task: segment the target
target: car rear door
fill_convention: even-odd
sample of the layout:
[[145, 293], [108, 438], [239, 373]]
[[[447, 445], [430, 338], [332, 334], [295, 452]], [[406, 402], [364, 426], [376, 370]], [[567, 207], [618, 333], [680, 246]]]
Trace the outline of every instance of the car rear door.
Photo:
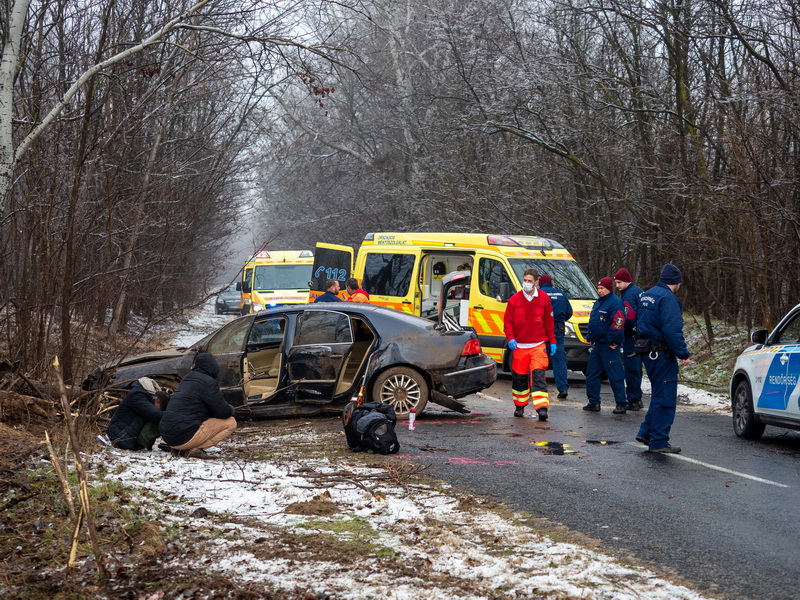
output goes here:
[[325, 292], [325, 283], [327, 279], [332, 279], [340, 282], [340, 288], [344, 291], [346, 279], [352, 276], [354, 251], [351, 247], [321, 243], [316, 243], [312, 273], [312, 278], [310, 282], [309, 302], [313, 302], [317, 297]]
[[353, 346], [353, 335], [349, 317], [345, 314], [334, 310], [307, 310], [297, 318], [295, 337], [287, 358], [287, 368], [290, 384], [294, 390], [296, 402], [304, 403], [325, 404], [332, 402], [337, 382], [345, 361]]

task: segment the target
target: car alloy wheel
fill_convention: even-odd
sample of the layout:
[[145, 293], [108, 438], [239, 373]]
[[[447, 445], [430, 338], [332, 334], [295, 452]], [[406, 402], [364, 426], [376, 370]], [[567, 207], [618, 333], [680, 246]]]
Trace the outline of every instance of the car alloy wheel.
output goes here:
[[761, 437], [765, 429], [765, 425], [757, 421], [753, 406], [752, 395], [748, 381], [744, 380], [737, 385], [733, 399], [733, 420], [734, 430], [737, 436], [755, 440]]
[[380, 374], [373, 385], [372, 399], [377, 402], [386, 403], [392, 406], [399, 417], [404, 417], [408, 415], [411, 408], [415, 408], [418, 415], [423, 411], [427, 404], [429, 392], [428, 384], [420, 373], [410, 368], [404, 367], [393, 367]]

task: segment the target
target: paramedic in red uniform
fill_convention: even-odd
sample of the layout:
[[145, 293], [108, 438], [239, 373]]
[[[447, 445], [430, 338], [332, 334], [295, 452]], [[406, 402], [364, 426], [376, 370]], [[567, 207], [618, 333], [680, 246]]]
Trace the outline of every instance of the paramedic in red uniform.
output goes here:
[[507, 303], [504, 319], [504, 329], [508, 348], [513, 352], [512, 371], [512, 394], [515, 406], [514, 416], [522, 418], [525, 408], [531, 400], [540, 420], [545, 421], [548, 417], [549, 400], [545, 376], [548, 365], [548, 354], [553, 355], [557, 349], [554, 327], [553, 311], [550, 299], [547, 294], [538, 290], [536, 286], [540, 276], [536, 269], [530, 268], [523, 273], [523, 289], [512, 296]]

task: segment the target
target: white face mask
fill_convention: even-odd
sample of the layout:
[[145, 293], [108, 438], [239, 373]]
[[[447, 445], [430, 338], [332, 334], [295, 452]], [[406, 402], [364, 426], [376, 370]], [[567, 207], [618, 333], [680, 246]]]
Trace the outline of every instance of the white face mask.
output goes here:
[[528, 293], [532, 292], [534, 288], [535, 287], [533, 283], [527, 282], [523, 282], [522, 287], [525, 292]]

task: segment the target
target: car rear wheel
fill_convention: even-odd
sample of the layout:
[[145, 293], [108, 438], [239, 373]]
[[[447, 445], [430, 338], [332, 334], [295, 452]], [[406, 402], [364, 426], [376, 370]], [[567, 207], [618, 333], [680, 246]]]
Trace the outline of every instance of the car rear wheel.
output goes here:
[[406, 417], [409, 413], [411, 408], [415, 408], [417, 415], [423, 412], [427, 404], [429, 393], [428, 384], [420, 373], [410, 368], [404, 367], [393, 367], [380, 374], [373, 385], [372, 392], [373, 401], [390, 404], [399, 417]]
[[747, 439], [751, 439], [755, 440], [761, 437], [766, 427], [763, 423], [759, 423], [754, 412], [751, 389], [748, 381], [744, 380], [737, 385], [734, 395], [733, 402], [733, 420], [734, 430], [737, 436]]

